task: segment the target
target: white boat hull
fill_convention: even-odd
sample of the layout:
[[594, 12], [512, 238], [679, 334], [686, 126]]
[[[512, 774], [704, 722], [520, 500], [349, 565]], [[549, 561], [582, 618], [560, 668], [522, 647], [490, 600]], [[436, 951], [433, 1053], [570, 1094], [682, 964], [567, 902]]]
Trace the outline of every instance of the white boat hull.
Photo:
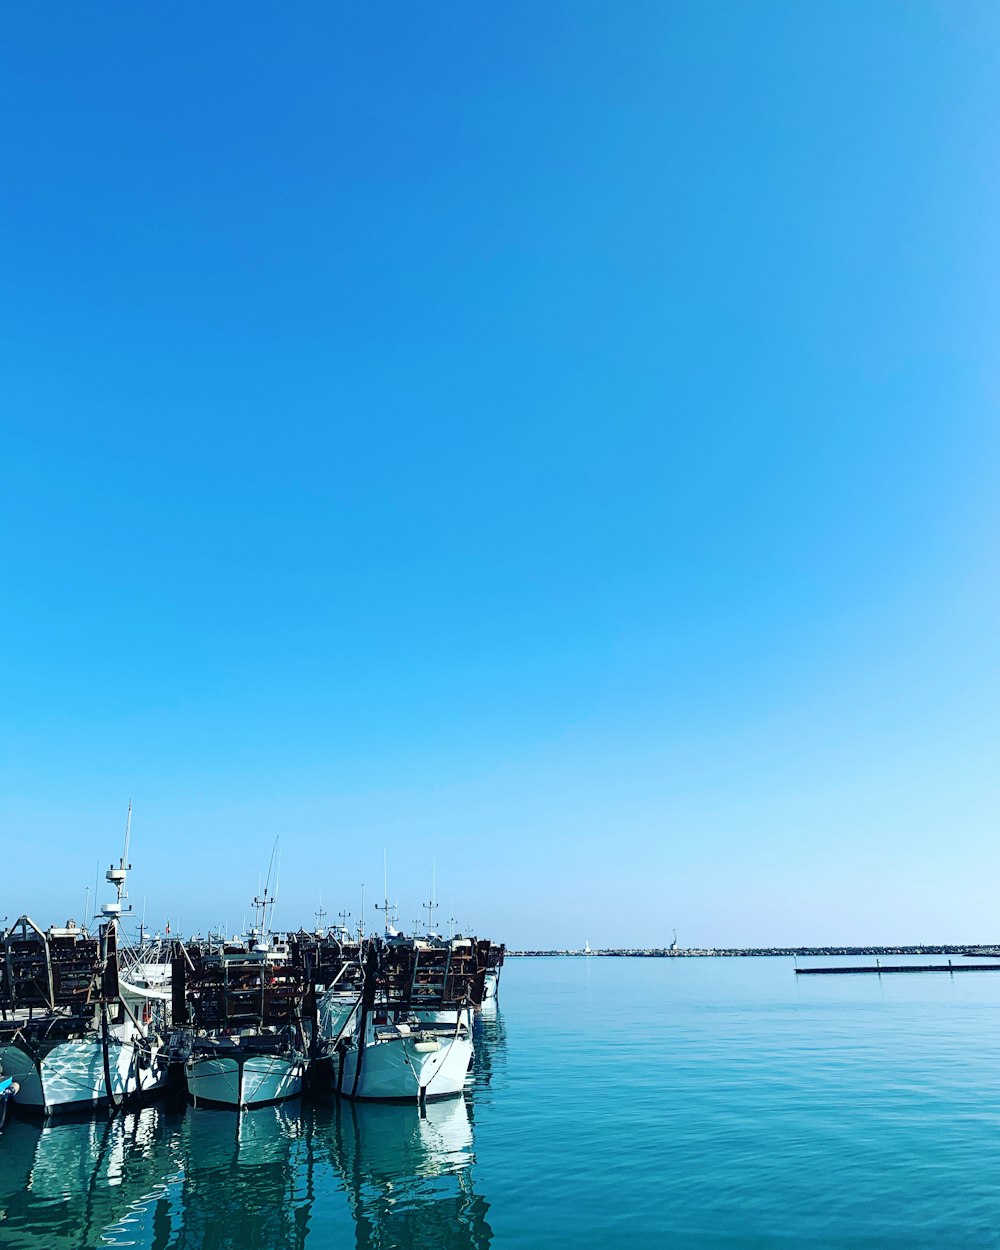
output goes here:
[[[103, 1049], [99, 1036], [59, 1042], [46, 1052], [38, 1064], [30, 1052], [15, 1044], [0, 1045], [0, 1072], [15, 1079], [19, 1086], [16, 1102], [19, 1107], [45, 1115], [90, 1110], [109, 1102], [104, 1067]], [[110, 1094], [115, 1102], [153, 1095], [166, 1086], [168, 1070], [155, 1062], [158, 1047], [154, 1044], [151, 1054], [153, 1062], [144, 1063], [148, 1056], [131, 1042], [113, 1038], [109, 1047]]]
[[459, 1009], [421, 1010], [413, 1010], [412, 1017], [421, 1025], [426, 1024], [446, 1026], [453, 1030], [460, 1022], [471, 1035], [474, 1019], [474, 1012], [472, 1007], [464, 1007]]
[[[339, 1087], [343, 1095], [360, 1099], [417, 1101], [459, 1095], [464, 1090], [473, 1053], [473, 1044], [466, 1036], [440, 1038], [431, 1050], [431, 1043], [419, 1042], [413, 1037], [398, 1037], [388, 1040], [370, 1041], [362, 1053], [354, 1046], [344, 1054], [343, 1079]], [[360, 1076], [354, 1084], [360, 1058]]]
[[244, 1056], [194, 1056], [187, 1063], [185, 1069], [188, 1093], [195, 1105], [204, 1103], [236, 1109], [241, 1109], [280, 1102], [301, 1094], [305, 1065], [301, 1058], [282, 1055], [255, 1054]]

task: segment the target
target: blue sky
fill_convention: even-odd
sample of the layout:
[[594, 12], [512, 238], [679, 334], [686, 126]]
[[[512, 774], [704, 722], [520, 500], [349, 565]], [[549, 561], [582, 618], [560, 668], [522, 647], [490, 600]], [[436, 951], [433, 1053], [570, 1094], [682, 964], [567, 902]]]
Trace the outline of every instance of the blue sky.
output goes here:
[[428, 892], [435, 861], [442, 912], [516, 945], [660, 943], [675, 926], [684, 945], [997, 938], [998, 793], [998, 140], [1000, 16], [992, 4], [578, 3], [488, 6], [30, 5], [9, 14], [5, 39], [2, 291], [2, 914], [78, 915], [96, 863], [118, 855], [127, 799], [135, 801], [133, 901], [177, 926], [240, 922], [279, 833], [283, 859], [279, 924], [303, 920], [380, 894], [384, 847], [405, 922]]

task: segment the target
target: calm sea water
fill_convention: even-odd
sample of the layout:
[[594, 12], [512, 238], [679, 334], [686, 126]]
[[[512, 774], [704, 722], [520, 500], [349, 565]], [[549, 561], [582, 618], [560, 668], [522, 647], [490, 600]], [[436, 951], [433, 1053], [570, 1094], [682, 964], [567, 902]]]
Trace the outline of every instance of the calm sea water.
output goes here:
[[276, 1250], [280, 1247], [463, 1250], [485, 1247], [669, 1247], [679, 1250], [812, 1247], [1000, 1247], [1000, 974], [818, 978], [795, 977], [790, 959], [509, 960], [498, 1007], [483, 1018], [473, 1087], [467, 1099], [432, 1105], [423, 1119], [415, 1108], [322, 1103], [235, 1114], [151, 1107], [118, 1119], [41, 1125], [15, 1119], [0, 1137], [0, 1246], [5, 1250], [137, 1246], [168, 1250]]

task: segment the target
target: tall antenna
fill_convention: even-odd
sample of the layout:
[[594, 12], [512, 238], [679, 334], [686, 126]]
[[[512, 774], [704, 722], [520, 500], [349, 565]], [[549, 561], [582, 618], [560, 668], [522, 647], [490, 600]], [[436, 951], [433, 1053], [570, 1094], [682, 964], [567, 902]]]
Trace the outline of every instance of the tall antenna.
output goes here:
[[273, 917], [274, 896], [269, 894], [266, 884], [263, 893], [255, 897], [253, 903], [255, 910], [253, 934], [262, 943], [268, 930], [268, 911], [270, 907]]
[[363, 943], [364, 939], [365, 913], [365, 883], [361, 882], [361, 909], [358, 928], [359, 936], [359, 943]]
[[321, 934], [323, 929], [322, 919], [328, 914], [322, 905], [322, 898], [320, 894], [319, 907], [314, 913], [317, 920], [317, 934]]
[[375, 909], [384, 913], [384, 926], [386, 935], [389, 935], [389, 931], [392, 926], [392, 919], [394, 919], [393, 908], [387, 897], [383, 904], [375, 903]]
[[384, 912], [384, 925], [387, 936], [394, 920], [393, 909], [388, 896], [387, 873], [387, 851], [384, 850], [384, 900], [382, 905], [375, 904], [376, 910]]
[[427, 930], [428, 936], [432, 934], [434, 930], [433, 921], [433, 913], [437, 909], [438, 905], [436, 901], [436, 861], [434, 861], [432, 869], [432, 885], [431, 898], [425, 905], [428, 915]]
[[342, 935], [348, 934], [347, 921], [352, 914], [346, 909], [337, 914], [341, 922], [341, 931]]

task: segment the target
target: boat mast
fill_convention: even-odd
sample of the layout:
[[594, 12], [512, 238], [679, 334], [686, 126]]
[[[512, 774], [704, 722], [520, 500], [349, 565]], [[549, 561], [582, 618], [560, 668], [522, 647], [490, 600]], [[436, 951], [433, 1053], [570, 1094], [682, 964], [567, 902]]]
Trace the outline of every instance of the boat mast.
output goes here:
[[116, 887], [116, 900], [102, 905], [100, 914], [104, 922], [100, 927], [102, 964], [100, 999], [100, 1034], [105, 1092], [111, 1109], [116, 1111], [119, 1104], [113, 1091], [111, 1074], [109, 1001], [120, 999], [118, 939], [119, 922], [124, 911], [130, 911], [131, 907], [123, 908], [123, 900], [127, 898], [126, 886], [127, 874], [131, 866], [128, 861], [132, 812], [132, 804], [130, 798], [128, 810], [123, 852], [117, 868], [112, 863], [106, 873], [106, 880]]
[[387, 852], [384, 848], [384, 899], [382, 905], [375, 904], [376, 910], [383, 912], [385, 936], [394, 936], [394, 929], [395, 913], [394, 906], [390, 902], [388, 894], [387, 873]]
[[263, 894], [254, 898], [253, 903], [255, 910], [254, 926], [251, 933], [258, 944], [265, 945], [268, 931], [267, 916], [269, 906], [273, 915], [275, 896], [268, 893], [268, 887], [265, 883]]
[[123, 853], [117, 868], [112, 863], [105, 875], [107, 881], [116, 887], [116, 901], [102, 905], [101, 914], [109, 924], [117, 925], [122, 913], [130, 911], [130, 907], [123, 908], [123, 899], [127, 899], [126, 885], [127, 874], [131, 867], [128, 861], [132, 813], [132, 803], [129, 801]]
[[438, 905], [436, 901], [436, 860], [432, 867], [432, 884], [431, 899], [423, 905], [426, 908], [428, 917], [427, 926], [427, 931], [428, 937], [432, 935], [434, 930], [433, 921], [433, 913], [437, 909]]
[[[271, 908], [270, 924], [273, 925], [273, 915], [277, 897], [278, 877], [280, 870], [280, 855], [276, 867], [275, 860], [278, 850], [280, 838], [276, 837], [271, 856], [267, 877], [264, 884], [263, 893], [258, 892], [258, 896], [253, 901], [255, 909], [255, 924], [252, 934], [260, 945], [267, 946], [267, 936], [270, 931], [268, 917], [268, 908]], [[269, 887], [272, 871], [275, 871], [275, 890], [269, 893]]]

